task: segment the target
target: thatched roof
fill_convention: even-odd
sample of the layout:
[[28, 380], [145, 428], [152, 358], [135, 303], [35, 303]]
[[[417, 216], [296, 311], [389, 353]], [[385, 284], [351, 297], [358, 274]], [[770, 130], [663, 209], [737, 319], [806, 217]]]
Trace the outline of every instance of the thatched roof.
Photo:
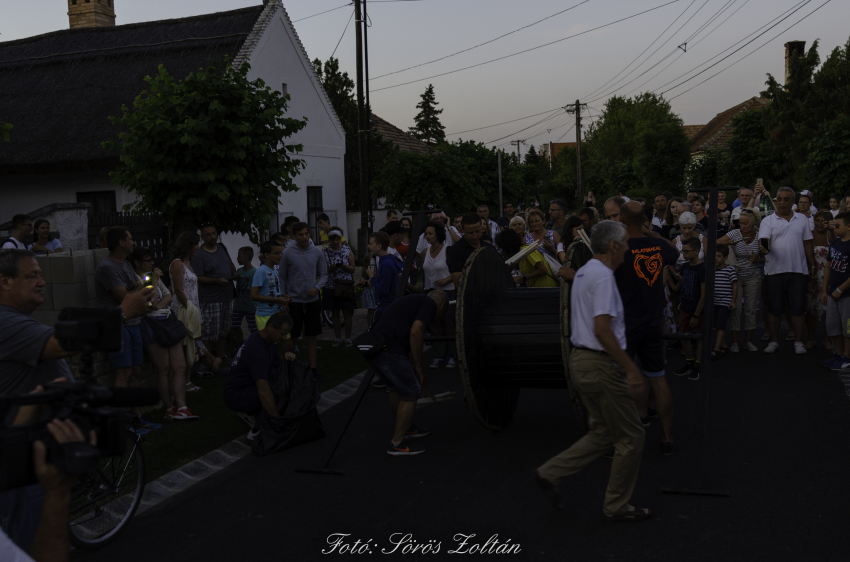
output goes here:
[[236, 58], [263, 11], [263, 5], [238, 10], [193, 17], [100, 28], [70, 29], [19, 40], [0, 43], [0, 121], [13, 123], [12, 142], [0, 144], [0, 173], [26, 173], [98, 168], [112, 165], [118, 158], [101, 148], [101, 142], [117, 138], [117, 131], [107, 117], [121, 115], [121, 104], [131, 105], [134, 98], [147, 87], [143, 77], [156, 75], [158, 64], [163, 64], [172, 76], [183, 78], [191, 72], [228, 56]]

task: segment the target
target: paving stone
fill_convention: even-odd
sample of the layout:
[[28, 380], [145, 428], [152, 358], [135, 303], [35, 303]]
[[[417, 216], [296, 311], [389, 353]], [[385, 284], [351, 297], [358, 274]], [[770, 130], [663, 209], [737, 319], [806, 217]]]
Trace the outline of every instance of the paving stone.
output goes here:
[[160, 477], [155, 482], [160, 484], [164, 487], [176, 490], [181, 490], [186, 488], [198, 480], [183, 473], [178, 469]]
[[180, 468], [183, 473], [195, 478], [204, 478], [216, 470], [199, 460], [195, 460]]
[[218, 450], [214, 450], [198, 459], [214, 468], [222, 468], [232, 463], [237, 457], [232, 457]]
[[217, 450], [233, 457], [240, 458], [245, 456], [251, 452], [251, 448], [247, 444], [242, 442], [243, 437], [228, 443]]

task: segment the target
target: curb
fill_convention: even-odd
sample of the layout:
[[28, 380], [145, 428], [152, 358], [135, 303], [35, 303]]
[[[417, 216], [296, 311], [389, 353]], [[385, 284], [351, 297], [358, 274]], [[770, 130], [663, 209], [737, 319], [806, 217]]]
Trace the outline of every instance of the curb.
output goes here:
[[[251, 449], [244, 436], [242, 436], [205, 455], [146, 484], [144, 493], [136, 515], [141, 514], [172, 496], [188, 488], [249, 454]], [[320, 414], [351, 396], [355, 393], [366, 372], [365, 370], [350, 379], [322, 393], [316, 409]]]

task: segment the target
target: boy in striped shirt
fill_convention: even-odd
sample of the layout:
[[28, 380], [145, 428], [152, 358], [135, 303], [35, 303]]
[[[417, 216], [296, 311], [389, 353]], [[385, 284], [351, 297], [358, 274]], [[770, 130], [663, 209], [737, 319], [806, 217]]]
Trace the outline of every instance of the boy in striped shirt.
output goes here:
[[716, 344], [712, 354], [713, 359], [718, 358], [727, 352], [725, 344], [725, 332], [730, 312], [735, 309], [735, 305], [737, 293], [737, 273], [735, 268], [726, 264], [729, 253], [729, 245], [719, 244], [716, 249], [715, 260], [716, 269], [715, 276], [714, 309], [714, 317], [717, 334]]

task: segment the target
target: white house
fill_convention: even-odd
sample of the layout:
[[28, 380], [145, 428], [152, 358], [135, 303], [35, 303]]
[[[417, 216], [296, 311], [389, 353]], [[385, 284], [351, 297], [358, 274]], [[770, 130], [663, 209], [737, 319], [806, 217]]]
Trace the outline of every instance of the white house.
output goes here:
[[[0, 44], [0, 120], [14, 124], [11, 143], [0, 143], [0, 225], [17, 213], [28, 213], [54, 203], [91, 203], [96, 212], [116, 211], [135, 197], [110, 181], [107, 173], [117, 165], [117, 155], [103, 150], [101, 142], [118, 136], [108, 117], [121, 115], [121, 105], [131, 106], [133, 99], [147, 87], [143, 77], [155, 74], [160, 63], [177, 79], [230, 55], [234, 63], [250, 62], [249, 79], [262, 78], [271, 88], [290, 94], [288, 116], [308, 119], [307, 126], [290, 140], [304, 146], [299, 156], [306, 164], [294, 181], [300, 190], [284, 194], [270, 228], [277, 230], [285, 217], [293, 214], [315, 226], [315, 215], [328, 212], [332, 221], [345, 219], [344, 169], [345, 133], [280, 0], [269, 0], [261, 6], [193, 17], [114, 26], [114, 9], [121, 10], [119, 0], [69, 0], [70, 29]], [[226, 234], [222, 240], [233, 249], [249, 243], [244, 236]]]

